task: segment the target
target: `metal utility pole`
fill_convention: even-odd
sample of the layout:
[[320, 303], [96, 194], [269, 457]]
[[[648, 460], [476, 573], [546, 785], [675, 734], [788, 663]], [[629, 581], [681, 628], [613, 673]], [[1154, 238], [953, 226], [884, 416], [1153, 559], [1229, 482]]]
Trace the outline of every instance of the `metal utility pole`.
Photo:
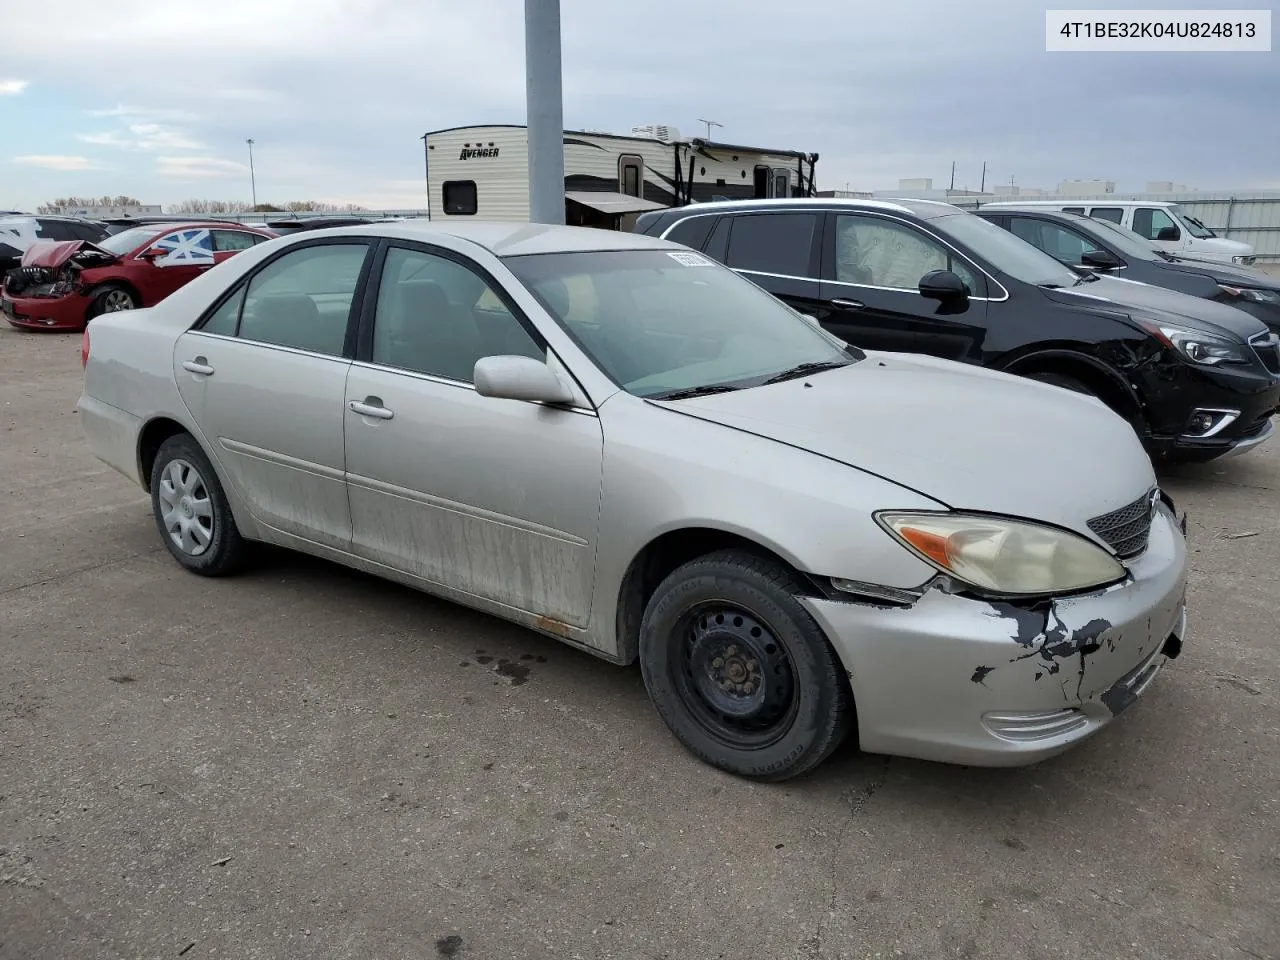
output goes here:
[[985, 192], [985, 176], [987, 164], [984, 160], [982, 170], [982, 176], [980, 188], [980, 193]]
[[560, 10], [559, 0], [525, 0], [526, 89], [530, 215], [531, 222], [560, 225], [565, 223], [563, 115]]
[[956, 163], [957, 162], [953, 161], [951, 171], [950, 188], [948, 189], [954, 190], [955, 180], [955, 175]]
[[723, 127], [723, 124], [710, 120], [699, 118], [697, 122], [700, 122], [706, 124], [706, 139], [711, 140], [711, 131], [712, 127]]
[[253, 148], [254, 140], [250, 138], [246, 140], [249, 152], [249, 162], [251, 178], [252, 207], [256, 210], [257, 205], [256, 196], [256, 181], [254, 169], [253, 152]]

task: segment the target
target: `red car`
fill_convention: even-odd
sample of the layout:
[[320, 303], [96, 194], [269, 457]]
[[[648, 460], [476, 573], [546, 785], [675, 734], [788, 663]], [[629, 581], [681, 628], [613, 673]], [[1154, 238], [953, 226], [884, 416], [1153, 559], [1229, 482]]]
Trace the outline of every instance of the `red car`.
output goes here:
[[192, 222], [155, 224], [131, 228], [93, 243], [76, 240], [36, 243], [24, 252], [20, 267], [7, 273], [0, 295], [0, 310], [11, 324], [22, 328], [82, 330], [91, 318], [103, 313], [152, 306], [205, 271], [238, 252], [276, 236], [275, 232], [233, 223]]

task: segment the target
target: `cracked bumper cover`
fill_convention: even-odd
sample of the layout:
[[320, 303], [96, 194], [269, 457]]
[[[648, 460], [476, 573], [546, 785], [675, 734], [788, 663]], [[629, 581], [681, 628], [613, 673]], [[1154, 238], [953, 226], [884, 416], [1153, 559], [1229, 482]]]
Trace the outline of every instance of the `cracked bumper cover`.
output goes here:
[[827, 633], [849, 674], [857, 709], [861, 745], [864, 750], [955, 763], [991, 766], [1023, 765], [1057, 754], [1101, 729], [1143, 693], [1167, 658], [1178, 654], [1185, 629], [1186, 540], [1172, 512], [1163, 502], [1157, 509], [1146, 552], [1128, 564], [1131, 576], [1125, 583], [1095, 593], [1056, 600], [1034, 610], [958, 596], [934, 587], [910, 607], [894, 608], [812, 598], [803, 601]]

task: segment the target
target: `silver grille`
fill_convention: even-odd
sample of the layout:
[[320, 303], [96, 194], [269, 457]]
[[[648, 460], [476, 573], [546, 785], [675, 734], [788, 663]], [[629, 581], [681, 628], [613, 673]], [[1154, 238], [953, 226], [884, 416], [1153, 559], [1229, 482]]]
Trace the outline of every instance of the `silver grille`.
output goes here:
[[1153, 488], [1137, 500], [1110, 513], [1088, 520], [1088, 527], [1113, 549], [1120, 558], [1127, 559], [1137, 556], [1146, 549], [1152, 521], [1158, 497], [1157, 490]]

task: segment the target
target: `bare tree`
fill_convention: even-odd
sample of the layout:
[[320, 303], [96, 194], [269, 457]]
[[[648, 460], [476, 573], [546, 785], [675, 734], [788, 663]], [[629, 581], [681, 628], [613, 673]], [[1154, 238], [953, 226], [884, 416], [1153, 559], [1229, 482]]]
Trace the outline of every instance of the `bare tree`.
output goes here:
[[109, 206], [138, 206], [142, 204], [135, 198], [124, 195], [111, 196], [105, 195], [98, 198], [73, 196], [59, 198], [38, 206], [37, 213], [51, 214], [67, 208]]

